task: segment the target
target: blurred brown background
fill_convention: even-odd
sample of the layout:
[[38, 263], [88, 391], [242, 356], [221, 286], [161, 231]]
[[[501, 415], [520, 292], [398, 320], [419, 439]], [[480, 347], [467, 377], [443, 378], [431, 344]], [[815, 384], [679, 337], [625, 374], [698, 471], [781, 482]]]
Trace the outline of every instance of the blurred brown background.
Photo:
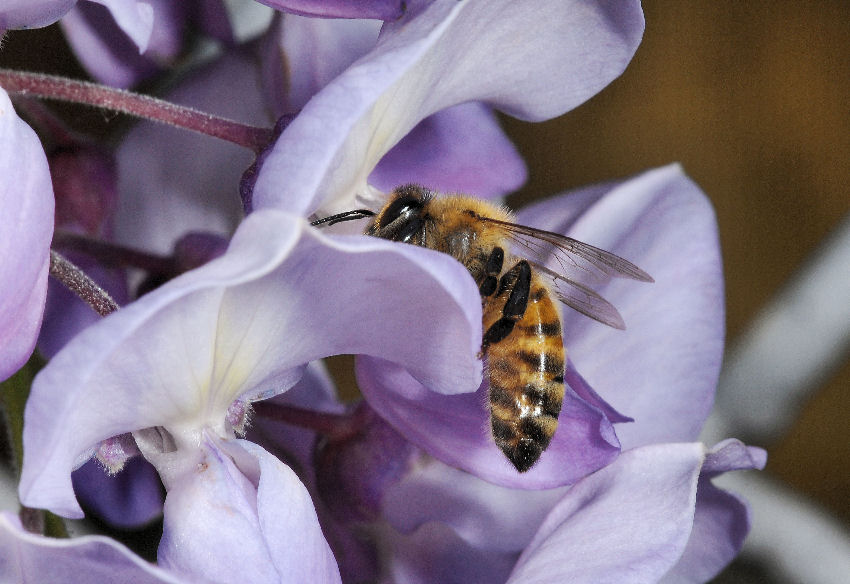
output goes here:
[[[768, 299], [776, 292], [850, 209], [850, 96], [850, 2], [762, 2], [671, 0], [644, 2], [647, 26], [643, 42], [625, 74], [587, 104], [557, 120], [533, 126], [506, 119], [505, 124], [527, 159], [531, 181], [511, 202], [518, 207], [532, 197], [544, 196], [589, 183], [624, 176], [679, 160], [689, 175], [702, 187], [716, 207], [725, 261], [728, 337], [732, 341]], [[845, 522], [850, 521], [850, 363], [846, 363], [808, 403], [791, 431], [777, 444], [761, 444], [769, 450], [767, 471], [817, 500]]]

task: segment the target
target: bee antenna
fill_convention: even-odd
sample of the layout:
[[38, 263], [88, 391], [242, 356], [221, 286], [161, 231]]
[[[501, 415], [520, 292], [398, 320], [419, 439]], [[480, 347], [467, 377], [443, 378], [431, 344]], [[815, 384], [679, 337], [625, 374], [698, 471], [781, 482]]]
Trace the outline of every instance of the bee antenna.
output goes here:
[[376, 214], [372, 211], [367, 209], [358, 209], [344, 212], [316, 220], [310, 223], [311, 226], [317, 226], [325, 224], [330, 226], [340, 222], [355, 220], [373, 216]]

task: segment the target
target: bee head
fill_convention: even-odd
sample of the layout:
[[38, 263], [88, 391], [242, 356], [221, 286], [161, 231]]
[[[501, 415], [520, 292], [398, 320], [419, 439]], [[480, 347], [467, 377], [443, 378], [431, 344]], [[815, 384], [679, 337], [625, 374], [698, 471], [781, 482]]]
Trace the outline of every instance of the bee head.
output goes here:
[[409, 184], [398, 188], [393, 191], [388, 202], [377, 215], [372, 223], [366, 230], [366, 234], [394, 241], [422, 245], [424, 241], [424, 230], [427, 219], [425, 209], [428, 202], [433, 196], [433, 192], [418, 185]]

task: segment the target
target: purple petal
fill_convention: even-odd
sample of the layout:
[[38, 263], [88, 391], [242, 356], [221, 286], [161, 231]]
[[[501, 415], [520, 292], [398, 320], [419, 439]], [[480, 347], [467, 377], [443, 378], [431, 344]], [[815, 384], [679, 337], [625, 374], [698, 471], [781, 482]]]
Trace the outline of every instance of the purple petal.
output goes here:
[[218, 235], [202, 232], [188, 232], [175, 243], [174, 258], [178, 274], [198, 267], [222, 255], [227, 249], [229, 242], [226, 238]]
[[105, 3], [83, 2], [74, 7], [60, 22], [66, 37], [75, 55], [90, 75], [102, 83], [119, 88], [127, 88], [159, 72], [165, 64], [176, 58], [182, 47], [183, 32], [187, 18], [186, 10], [178, 4], [164, 0], [147, 0], [146, 4], [155, 16], [150, 29], [143, 31], [148, 37], [138, 37], [146, 43], [143, 51], [140, 46], [120, 25]]
[[122, 471], [114, 475], [109, 475], [98, 461], [91, 460], [75, 471], [72, 476], [75, 491], [82, 505], [99, 519], [114, 527], [131, 529], [140, 527], [161, 516], [163, 501], [163, 489], [156, 470], [147, 461], [140, 457], [136, 457], [129, 460]]
[[760, 448], [747, 446], [736, 439], [727, 439], [717, 444], [708, 452], [706, 460], [703, 466], [703, 474], [709, 477], [715, 476], [722, 473], [736, 470], [763, 469], [767, 459], [767, 452]]
[[0, 30], [38, 28], [49, 25], [58, 20], [75, 5], [76, 0], [6, 0], [0, 10]]
[[[481, 379], [481, 362], [476, 358], [481, 336], [480, 300], [473, 281], [462, 266], [443, 254], [372, 238], [354, 237], [326, 238], [299, 218], [273, 211], [252, 214], [240, 227], [225, 255], [172, 281], [83, 331], [52, 359], [35, 380], [25, 414], [24, 444], [25, 456], [20, 492], [27, 506], [50, 509], [65, 516], [81, 515], [70, 486], [70, 472], [78, 458], [107, 437], [156, 426], [171, 428], [181, 436], [206, 426], [221, 429], [231, 403], [237, 399], [261, 399], [283, 392], [294, 384], [307, 362], [333, 354], [372, 354], [402, 364], [425, 384], [445, 393], [471, 390]], [[424, 313], [435, 317], [413, 330], [406, 324]], [[444, 327], [456, 332], [447, 338]], [[339, 309], [351, 305], [357, 310]]]
[[564, 341], [575, 368], [604, 399], [636, 421], [616, 430], [625, 449], [651, 443], [696, 439], [711, 407], [720, 367], [724, 336], [724, 313], [722, 267], [714, 212], [705, 196], [676, 164], [645, 173], [622, 183], [595, 186], [529, 207], [518, 214], [519, 222], [568, 235], [617, 254], [639, 265], [655, 279], [655, 283], [647, 284], [618, 279], [597, 290], [620, 310], [628, 329], [618, 332], [565, 308], [563, 312]]
[[298, 112], [320, 90], [346, 69], [351, 64], [375, 46], [380, 28], [381, 22], [365, 20], [319, 19], [288, 15], [276, 20], [266, 36], [261, 54], [262, 80], [267, 101], [277, 117]]
[[279, 582], [283, 580], [299, 582], [340, 582], [339, 572], [332, 553], [322, 534], [309, 494], [292, 470], [261, 448], [247, 441], [235, 440], [224, 444], [205, 437], [198, 462], [177, 470], [170, 461], [164, 479], [168, 487], [164, 513], [165, 521], [158, 556], [160, 564], [189, 577], [216, 582]]
[[517, 553], [508, 553], [482, 549], [468, 543], [446, 526], [438, 523], [429, 523], [410, 535], [391, 534], [388, 541], [391, 551], [387, 556], [385, 569], [390, 578], [384, 581], [408, 584], [431, 584], [437, 582], [443, 584], [460, 584], [474, 582], [500, 583], [505, 581], [516, 558]]
[[564, 495], [567, 488], [534, 491], [511, 489], [486, 482], [473, 475], [432, 459], [419, 465], [401, 481], [387, 491], [383, 506], [384, 516], [394, 528], [404, 533], [411, 533], [424, 525], [435, 521], [448, 525], [467, 543], [478, 549], [517, 553], [527, 546], [545, 517], [552, 508]]
[[118, 27], [136, 44], [140, 53], [144, 53], [147, 49], [154, 27], [155, 9], [150, 0], [91, 0], [107, 8]]
[[[116, 215], [116, 242], [170, 255], [175, 242], [188, 231], [207, 231], [229, 236], [243, 215], [237, 189], [242, 172], [251, 164], [251, 153], [235, 145], [159, 124], [142, 122], [136, 125], [119, 148], [117, 154], [120, 199]], [[267, 125], [262, 98], [256, 79], [256, 72], [247, 56], [234, 50], [218, 61], [188, 77], [184, 83], [166, 97], [171, 101], [248, 123]], [[221, 86], [240, 87], [239, 99], [233, 99], [231, 93], [219, 91]]]
[[[0, 11], [0, 31], [19, 28], [37, 28], [49, 25], [61, 18], [76, 5], [76, 0], [7, 0]], [[139, 52], [144, 52], [150, 39], [154, 24], [154, 10], [149, 0], [91, 0], [107, 8], [120, 29], [136, 44]]]
[[182, 581], [172, 574], [144, 561], [122, 545], [106, 537], [98, 536], [87, 536], [70, 539], [55, 539], [29, 533], [22, 528], [18, 518], [7, 512], [0, 514], [0, 582], [69, 582], [88, 583], [111, 582], [132, 582], [136, 584], [157, 584], [168, 583], [175, 584]]
[[[512, 0], [438, 0], [428, 5], [410, 3], [405, 17], [384, 27], [376, 48], [317, 94], [281, 136], [262, 169], [254, 195], [255, 208], [276, 206], [307, 214], [321, 206], [330, 212], [350, 208], [356, 195], [367, 194], [366, 179], [384, 155], [423, 119], [440, 110], [469, 101], [483, 101], [516, 117], [539, 121], [559, 115], [585, 101], [619, 75], [633, 55], [643, 31], [643, 18], [638, 2], [593, 3], [559, 0], [524, 2]], [[521, 35], [523, 43], [512, 42]]]
[[716, 575], [737, 555], [750, 528], [750, 513], [746, 502], [738, 496], [715, 487], [710, 479], [719, 473], [735, 470], [762, 469], [766, 461], [766, 453], [758, 448], [748, 447], [736, 440], [730, 439], [718, 444], [707, 453], [698, 484], [693, 530], [683, 555], [662, 581], [666, 584], [683, 583], [700, 583], [708, 581]]
[[[526, 178], [525, 166], [514, 147], [504, 134], [490, 109], [480, 104], [468, 103], [437, 113], [422, 121], [384, 158], [370, 178], [370, 183], [384, 190], [390, 190], [400, 184], [418, 182], [443, 191], [461, 191], [487, 197], [501, 196], [519, 187]], [[297, 112], [319, 91], [375, 45], [380, 25], [377, 21], [320, 19], [288, 16], [279, 20], [270, 34], [263, 55], [264, 87], [269, 103], [274, 104], [278, 115]]]
[[[107, 7], [106, 3], [83, 2], [75, 6], [60, 22], [66, 37], [76, 56], [92, 77], [105, 84], [122, 88], [129, 87], [160, 72], [177, 58], [184, 47], [184, 40], [192, 25], [227, 44], [233, 44], [233, 35], [224, 6], [217, 1], [172, 2], [168, 0], [146, 0], [147, 8], [153, 11], [153, 21], [151, 30], [133, 31], [137, 38], [120, 26], [127, 21], [127, 15], [122, 16], [123, 20], [116, 18], [117, 6]], [[140, 7], [128, 6], [117, 11], [126, 10], [131, 17]], [[130, 23], [146, 23], [143, 18], [131, 19]], [[135, 41], [147, 38], [144, 49]]]
[[258, 0], [259, 2], [275, 9], [299, 15], [329, 18], [343, 18], [366, 19], [395, 20], [402, 16], [405, 4], [404, 0]]
[[[422, 121], [384, 158], [370, 178], [370, 183], [384, 190], [390, 190], [400, 184], [418, 182], [443, 191], [461, 191], [482, 196], [501, 196], [519, 187], [526, 178], [525, 166], [514, 147], [504, 134], [491, 111], [481, 104], [467, 103], [437, 113]], [[263, 53], [266, 88], [270, 103], [276, 103], [278, 114], [297, 112], [304, 107], [308, 100], [375, 45], [379, 29], [376, 21], [319, 19], [289, 16], [280, 20], [269, 40], [270, 47]]]
[[316, 445], [314, 457], [316, 491], [332, 516], [342, 524], [374, 521], [380, 518], [381, 507], [385, 493], [408, 473], [421, 456], [421, 452], [371, 409], [366, 402], [360, 402], [348, 417], [353, 427], [346, 432], [326, 436]]
[[[407, 534], [437, 522], [447, 525], [462, 540], [456, 543], [463, 549], [490, 550], [504, 554], [517, 553], [527, 547], [546, 517], [561, 500], [568, 501], [574, 496], [582, 509], [573, 509], [578, 517], [583, 513], [605, 513], [604, 505], [609, 505], [610, 519], [599, 516], [579, 520], [591, 524], [594, 519], [600, 524], [593, 532], [598, 551], [571, 556], [570, 564], [598, 563], [597, 553], [606, 554], [609, 542], [601, 538], [617, 530], [633, 533], [632, 516], [640, 523], [641, 509], [633, 510], [622, 500], [606, 501], [607, 494], [588, 493], [588, 484], [599, 486], [599, 475], [621, 472], [619, 460], [609, 467], [571, 487], [544, 491], [517, 491], [488, 484], [473, 476], [435, 461], [422, 464], [388, 492], [384, 501], [384, 515], [393, 527]], [[696, 490], [694, 521], [684, 553], [663, 582], [705, 582], [725, 566], [738, 551], [749, 529], [746, 505], [740, 499], [713, 486], [709, 478], [720, 472], [763, 467], [764, 453], [759, 449], [745, 446], [736, 440], [726, 440], [704, 454]], [[605, 488], [614, 488], [619, 480], [625, 480], [621, 494], [627, 492], [631, 484], [658, 472], [658, 467], [665, 464], [663, 450], [658, 450], [662, 457], [647, 458], [645, 447], [640, 463], [629, 462], [630, 470], [624, 472], [625, 478], [613, 477]], [[552, 581], [609, 581], [591, 578], [565, 580], [552, 575]], [[682, 504], [693, 504], [683, 492]], [[658, 512], [647, 514], [646, 519], [658, 518]], [[683, 445], [667, 446], [657, 448], [681, 449]], [[562, 517], [565, 526], [573, 517]], [[663, 499], [653, 496], [654, 504]], [[628, 461], [630, 453], [620, 456]], [[411, 561], [402, 557], [402, 564]]]
[[[74, 491], [83, 506], [90, 512], [111, 526], [122, 528], [134, 528], [147, 524], [162, 514], [163, 490], [155, 469], [146, 461], [139, 456], [130, 460], [119, 474], [108, 474], [101, 463], [91, 460], [75, 471], [72, 476]], [[72, 338], [83, 329], [99, 321], [101, 317], [85, 303], [59, 283], [51, 280], [48, 286], [47, 305], [44, 314], [44, 320], [38, 340], [38, 349], [44, 357], [51, 358]], [[127, 284], [123, 272], [99, 267], [86, 257], [72, 258], [76, 264], [85, 269], [86, 273], [109, 292], [119, 304], [125, 304], [127, 297]]]
[[555, 437], [536, 465], [524, 473], [518, 473], [495, 443], [490, 431], [486, 380], [475, 393], [442, 395], [420, 384], [399, 366], [368, 357], [359, 357], [357, 364], [357, 376], [359, 387], [372, 407], [410, 441], [446, 464], [460, 468], [497, 485], [528, 489], [542, 489], [570, 484], [611, 462], [619, 453], [619, 444], [610, 423], [598, 409], [587, 404], [567, 387]]
[[738, 497], [715, 487], [708, 479], [701, 478], [698, 484], [693, 530], [683, 555], [674, 567], [660, 582], [668, 584], [687, 583], [698, 584], [709, 581], [721, 571], [739, 552], [750, 527], [749, 509], [744, 501]]
[[661, 578], [677, 561], [684, 550], [691, 532], [699, 472], [705, 455], [701, 444], [668, 445], [650, 446], [623, 453], [616, 462], [575, 485], [552, 511], [518, 561], [508, 582], [654, 582]]
[[[316, 493], [313, 463], [313, 453], [317, 435], [313, 431], [274, 421], [255, 413], [247, 438], [274, 454], [294, 470], [313, 496], [323, 532], [336, 558], [344, 582], [360, 582], [373, 581], [378, 571], [378, 561], [374, 542], [338, 523], [326, 509], [322, 500]], [[330, 377], [320, 361], [315, 361], [308, 365], [302, 378], [293, 388], [269, 401], [322, 412], [343, 413], [345, 408], [336, 398], [336, 392]]]
[[566, 384], [584, 401], [600, 410], [610, 422], [617, 423], [634, 422], [632, 418], [622, 415], [601, 398], [595, 391], [578, 372], [572, 362], [569, 359], [566, 364], [564, 375]]
[[236, 44], [237, 30], [231, 22], [227, 4], [224, 0], [196, 0], [190, 7], [192, 20], [202, 33], [230, 47]]
[[32, 129], [17, 116], [6, 93], [0, 87], [0, 176], [4, 177], [0, 185], [0, 245], [4, 259], [0, 264], [0, 380], [6, 379], [26, 362], [34, 347], [41, 323], [45, 302], [49, 261], [49, 248], [53, 230], [54, 208], [53, 192], [46, 158], [39, 141]]
[[384, 157], [369, 177], [369, 184], [387, 192], [402, 184], [417, 183], [442, 192], [461, 192], [487, 198], [503, 196], [519, 188], [526, 179], [526, 167], [516, 149], [501, 129], [495, 116], [486, 106], [478, 103], [466, 103], [439, 112], [422, 121]]
[[56, 211], [55, 227], [84, 233], [93, 236], [108, 236], [112, 229], [112, 214], [115, 207], [117, 195], [115, 185], [115, 164], [112, 155], [98, 148], [75, 144], [74, 146], [54, 150], [49, 157], [49, 165], [54, 191]]

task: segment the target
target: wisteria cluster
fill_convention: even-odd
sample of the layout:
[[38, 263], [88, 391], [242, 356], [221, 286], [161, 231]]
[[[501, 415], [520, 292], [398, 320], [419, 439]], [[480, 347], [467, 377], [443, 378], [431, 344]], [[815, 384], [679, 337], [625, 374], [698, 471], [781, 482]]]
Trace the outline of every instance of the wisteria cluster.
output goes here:
[[[617, 332], [564, 307], [561, 324], [567, 353], [566, 394], [554, 440], [531, 471], [519, 473], [504, 457], [488, 431], [481, 296], [466, 267], [440, 252], [361, 235], [362, 221], [318, 228], [309, 221], [351, 209], [380, 209], [395, 186], [408, 183], [495, 200], [521, 186], [526, 167], [497, 122], [494, 110], [528, 121], [548, 120], [580, 105], [621, 74], [637, 49], [645, 27], [640, 3], [633, 0], [266, 0], [254, 2], [139, 0], [8, 0], [0, 3], [0, 31], [59, 24], [74, 54], [97, 84], [0, 69], [0, 367], [11, 456], [19, 465], [20, 511], [0, 514], [0, 577], [3, 581], [146, 582], [705, 582], [737, 554], [750, 525], [745, 501], [711, 484], [723, 472], [763, 467], [764, 452], [732, 439], [710, 446], [696, 441], [713, 402], [723, 349], [724, 321], [722, 270], [713, 209], [699, 189], [676, 164], [552, 198], [518, 211], [519, 223], [575, 237], [627, 258], [651, 274], [655, 284], [607, 281], [598, 290], [620, 310], [629, 328]], [[163, 519], [156, 566], [104, 535], [47, 538], [53, 514], [72, 519], [90, 515], [117, 529], [131, 529]], [[99, 143], [70, 129], [40, 98], [73, 100], [146, 119]], [[321, 358], [354, 354], [361, 401], [341, 402]], [[141, 85], [161, 88], [162, 102], [119, 90]], [[268, 17], [248, 35], [240, 28], [246, 17]], [[12, 406], [28, 390], [25, 411]]]

